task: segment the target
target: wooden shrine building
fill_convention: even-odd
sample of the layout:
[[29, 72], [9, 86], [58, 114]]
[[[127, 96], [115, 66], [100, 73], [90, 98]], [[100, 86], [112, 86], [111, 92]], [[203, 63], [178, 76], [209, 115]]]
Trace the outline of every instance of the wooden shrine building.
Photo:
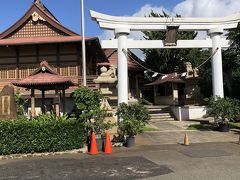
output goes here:
[[[23, 79], [31, 75], [39, 66], [42, 59], [46, 60], [60, 76], [64, 76], [70, 78], [75, 85], [66, 91], [67, 98], [71, 92], [77, 87], [82, 85], [81, 46], [82, 37], [76, 33], [63, 26], [51, 12], [38, 0], [33, 2], [33, 3], [29, 9], [22, 18], [19, 19], [16, 23], [0, 34], [0, 89], [14, 81]], [[105, 54], [101, 48], [98, 38], [94, 37], [87, 37], [86, 40], [87, 81], [90, 88], [97, 88], [96, 85], [91, 81], [96, 78], [97, 72], [97, 63], [103, 62], [107, 61]], [[28, 88], [18, 88], [23, 97], [30, 98], [30, 92]], [[50, 91], [45, 93], [45, 98], [50, 101], [55, 95], [55, 93]], [[41, 91], [35, 91], [36, 98], [41, 97]]]
[[23, 79], [22, 79], [12, 82], [12, 84], [19, 87], [23, 87], [31, 90], [31, 117], [35, 117], [36, 113], [35, 112], [35, 90], [40, 90], [42, 93], [41, 102], [42, 100], [41, 108], [41, 112], [45, 113], [47, 109], [45, 107], [45, 91], [54, 90], [55, 90], [55, 96], [54, 98], [55, 100], [53, 104], [55, 107], [54, 106], [54, 111], [58, 117], [60, 114], [60, 101], [59, 92], [62, 92], [62, 112], [65, 114], [66, 110], [65, 90], [74, 85], [70, 78], [65, 77], [60, 75], [51, 67], [49, 65], [46, 61], [42, 61], [39, 68], [34, 71], [31, 75]]

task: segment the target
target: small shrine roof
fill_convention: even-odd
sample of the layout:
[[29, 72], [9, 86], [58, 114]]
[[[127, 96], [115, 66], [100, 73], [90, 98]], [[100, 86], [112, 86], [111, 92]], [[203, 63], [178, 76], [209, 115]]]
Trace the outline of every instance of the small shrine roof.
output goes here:
[[146, 86], [150, 86], [162, 84], [169, 82], [174, 83], [185, 83], [185, 82], [181, 77], [179, 74], [175, 73], [170, 73], [172, 74], [167, 74], [158, 78], [158, 79], [151, 83], [147, 84], [146, 85]]
[[[128, 51], [128, 68], [131, 70], [143, 70], [145, 69], [141, 66], [144, 66], [145, 62], [140, 59], [133, 53], [129, 50]], [[109, 62], [99, 63], [98, 64], [98, 65], [107, 66], [113, 65], [117, 67], [117, 50], [115, 49], [105, 49], [104, 51]]]
[[34, 71], [31, 75], [23, 79], [12, 82], [13, 85], [21, 87], [29, 88], [33, 88], [42, 90], [42, 89], [46, 90], [55, 89], [57, 86], [58, 88], [59, 89], [65, 89], [73, 85], [73, 83], [70, 78], [68, 78], [64, 76], [59, 75], [47, 62], [48, 61], [43, 61], [40, 63], [40, 67]]

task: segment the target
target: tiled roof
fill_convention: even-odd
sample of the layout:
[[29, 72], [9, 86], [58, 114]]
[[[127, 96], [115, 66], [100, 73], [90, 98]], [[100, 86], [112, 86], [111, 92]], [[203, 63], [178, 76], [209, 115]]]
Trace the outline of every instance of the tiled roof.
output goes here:
[[71, 81], [70, 79], [59, 75], [47, 73], [42, 72], [35, 75], [30, 76], [26, 78], [12, 83], [17, 86], [28, 85], [46, 85], [64, 83], [70, 83]]
[[181, 78], [179, 74], [175, 73], [170, 73], [172, 74], [168, 74], [160, 77], [158, 79], [151, 83], [147, 84], [146, 85], [146, 86], [150, 86], [162, 84], [169, 82], [176, 83], [185, 83], [185, 81]]
[[[128, 51], [128, 68], [131, 70], [144, 70], [144, 69], [141, 65], [145, 66], [144, 65], [144, 61], [140, 60], [135, 54], [130, 51]], [[117, 50], [115, 49], [105, 49], [104, 51], [109, 62], [110, 63], [100, 63], [97, 65], [105, 65], [103, 66], [111, 65], [115, 65], [117, 68]]]
[[50, 89], [46, 86], [59, 85], [64, 85], [68, 86], [73, 85], [73, 83], [70, 78], [68, 78], [64, 76], [59, 75], [46, 61], [42, 61], [40, 64], [40, 67], [29, 76], [24, 79], [18, 80], [11, 83], [16, 86], [30, 88], [28, 87], [41, 86], [43, 87], [40, 89]]
[[[82, 41], [82, 37], [80, 36], [64, 36], [60, 37], [40, 37], [24, 38], [20, 38], [4, 39], [0, 39], [0, 46], [13, 45], [17, 45], [34, 44], [40, 44], [55, 43], [59, 43], [76, 42], [80, 42]], [[86, 36], [85, 40], [88, 41], [92, 41], [98, 39], [96, 38], [87, 38]]]

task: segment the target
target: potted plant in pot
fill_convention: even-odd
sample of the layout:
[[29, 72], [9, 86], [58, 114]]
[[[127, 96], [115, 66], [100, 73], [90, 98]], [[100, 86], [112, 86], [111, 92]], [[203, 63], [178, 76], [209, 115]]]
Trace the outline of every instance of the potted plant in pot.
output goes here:
[[148, 111], [142, 104], [136, 103], [128, 105], [124, 103], [121, 103], [118, 108], [117, 110], [117, 114], [120, 120], [118, 123], [118, 126], [119, 132], [122, 136], [126, 137], [126, 141], [127, 147], [129, 147], [134, 146], [135, 142], [135, 136], [143, 131], [143, 129], [146, 124], [150, 119], [149, 113]]
[[229, 130], [229, 121], [234, 121], [239, 116], [240, 112], [240, 101], [236, 99], [232, 99], [227, 97], [226, 98], [222, 98], [218, 97], [216, 100], [212, 99], [209, 101], [208, 110], [208, 114], [214, 116], [215, 122], [218, 127], [219, 131], [226, 132], [230, 131]]
[[115, 124], [110, 121], [111, 120], [107, 120], [107, 117], [112, 117], [112, 114], [107, 112], [108, 111], [104, 109], [100, 109], [96, 111], [95, 114], [92, 119], [89, 125], [89, 128], [90, 126], [92, 130], [93, 129], [96, 135], [96, 139], [98, 148], [98, 150], [100, 150], [104, 151], [105, 138], [105, 134], [107, 130], [111, 129], [114, 125]]
[[101, 103], [104, 97], [103, 96], [99, 91], [94, 91], [85, 87], [78, 89], [74, 91], [72, 96], [74, 97], [75, 109], [76, 117], [79, 121], [84, 122], [81, 124], [83, 124], [85, 131], [86, 144], [88, 145], [88, 150], [90, 147], [92, 131], [94, 131], [96, 135], [96, 140], [98, 145], [98, 149], [102, 151], [102, 136], [106, 134], [105, 133], [106, 130], [111, 128], [114, 124], [113, 124], [105, 119], [110, 116], [112, 115], [106, 111], [104, 108], [101, 108]]

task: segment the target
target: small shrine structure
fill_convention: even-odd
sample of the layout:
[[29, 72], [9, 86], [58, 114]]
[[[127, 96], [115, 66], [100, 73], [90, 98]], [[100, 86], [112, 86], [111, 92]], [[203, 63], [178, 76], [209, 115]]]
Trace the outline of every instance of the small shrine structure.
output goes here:
[[20, 87], [26, 88], [31, 90], [31, 117], [35, 117], [36, 116], [35, 109], [35, 90], [40, 90], [42, 93], [42, 105], [41, 107], [42, 113], [45, 113], [45, 91], [51, 90], [55, 90], [55, 96], [53, 102], [55, 106], [55, 112], [58, 117], [60, 114], [60, 105], [59, 107], [60, 102], [59, 91], [62, 91], [62, 96], [63, 114], [65, 111], [65, 90], [74, 85], [70, 78], [68, 78], [64, 76], [59, 75], [54, 69], [54, 68], [50, 66], [47, 62], [47, 61], [43, 60], [40, 64], [40, 67], [33, 72], [32, 74], [27, 77], [26, 78], [15, 81], [12, 82], [13, 85]]
[[198, 69], [194, 68], [192, 68], [192, 66], [190, 62], [186, 62], [185, 65], [185, 69], [186, 71], [182, 73], [172, 73], [164, 75], [160, 77], [154, 81], [148, 84], [145, 85], [148, 86], [153, 86], [154, 88], [154, 104], [165, 105], [194, 105], [201, 104], [202, 102], [202, 96], [200, 92], [200, 88], [198, 85]]

